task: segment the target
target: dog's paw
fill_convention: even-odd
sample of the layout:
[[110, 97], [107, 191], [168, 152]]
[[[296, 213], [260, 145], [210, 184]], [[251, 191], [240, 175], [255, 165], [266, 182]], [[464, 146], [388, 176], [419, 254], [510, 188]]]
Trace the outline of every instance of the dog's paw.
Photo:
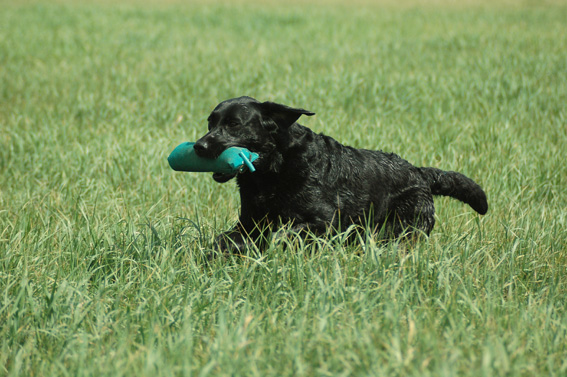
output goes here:
[[246, 243], [243, 235], [238, 232], [234, 231], [230, 231], [221, 234], [217, 236], [214, 242], [214, 249], [219, 252], [224, 254], [228, 254], [239, 253], [246, 249]]
[[214, 180], [219, 183], [224, 183], [230, 180], [236, 176], [238, 174], [236, 173], [231, 173], [227, 174], [219, 173], [215, 173], [212, 175]]

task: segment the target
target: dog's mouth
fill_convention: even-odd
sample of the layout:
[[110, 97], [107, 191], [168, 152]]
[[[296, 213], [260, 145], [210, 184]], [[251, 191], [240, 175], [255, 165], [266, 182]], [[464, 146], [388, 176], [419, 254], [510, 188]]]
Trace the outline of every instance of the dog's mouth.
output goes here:
[[[194, 151], [197, 156], [201, 158], [212, 159], [216, 159], [226, 150], [233, 147], [245, 148], [241, 146], [243, 145], [232, 144], [209, 146], [206, 148], [195, 148]], [[243, 169], [237, 172], [231, 173], [213, 173], [212, 177], [216, 182], [220, 183], [224, 183], [234, 178], [238, 175], [248, 171], [248, 169]], [[257, 166], [257, 160], [252, 163]]]
[[216, 182], [220, 183], [224, 183], [236, 177], [238, 173], [225, 174], [223, 173], [213, 173], [213, 178]]

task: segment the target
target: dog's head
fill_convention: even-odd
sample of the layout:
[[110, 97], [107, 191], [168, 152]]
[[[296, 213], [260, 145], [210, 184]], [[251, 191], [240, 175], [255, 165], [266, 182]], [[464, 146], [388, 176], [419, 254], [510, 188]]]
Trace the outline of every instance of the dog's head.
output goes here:
[[[243, 147], [260, 154], [260, 158], [254, 164], [262, 164], [263, 157], [269, 156], [277, 147], [277, 135], [287, 131], [297, 120], [302, 115], [314, 115], [314, 113], [300, 108], [294, 108], [271, 102], [260, 102], [250, 97], [240, 97], [224, 101], [217, 105], [208, 118], [208, 133], [199, 139], [193, 147], [198, 156], [208, 158], [216, 158], [226, 149], [233, 146]], [[220, 182], [226, 181], [235, 175], [214, 175], [215, 179]]]

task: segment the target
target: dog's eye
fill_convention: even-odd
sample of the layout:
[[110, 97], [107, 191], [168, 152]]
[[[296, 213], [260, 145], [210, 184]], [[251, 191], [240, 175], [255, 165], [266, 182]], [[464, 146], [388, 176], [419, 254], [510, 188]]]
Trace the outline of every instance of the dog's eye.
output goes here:
[[238, 122], [233, 120], [234, 121], [230, 121], [226, 124], [230, 127], [235, 127], [239, 125], [239, 123]]

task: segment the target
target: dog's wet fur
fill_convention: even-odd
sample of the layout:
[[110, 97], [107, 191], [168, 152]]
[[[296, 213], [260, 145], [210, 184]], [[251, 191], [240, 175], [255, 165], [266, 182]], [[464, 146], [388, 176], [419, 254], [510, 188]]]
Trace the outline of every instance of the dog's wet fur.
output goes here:
[[198, 156], [215, 159], [227, 148], [234, 146], [244, 147], [260, 155], [254, 163], [256, 172], [245, 171], [237, 174], [212, 174], [215, 180], [222, 183], [236, 177], [240, 192], [241, 208], [239, 220], [232, 230], [218, 236], [215, 247], [224, 252], [242, 252], [253, 243], [262, 250], [271, 232], [286, 225], [292, 232], [323, 236], [330, 231], [344, 231], [353, 224], [365, 229], [381, 230], [381, 234], [388, 239], [415, 234], [429, 234], [435, 224], [433, 195], [449, 196], [468, 204], [479, 214], [484, 215], [488, 208], [486, 194], [479, 185], [461, 173], [429, 167], [416, 167], [395, 154], [372, 150], [358, 149], [343, 145], [329, 136], [318, 134], [296, 122], [303, 115], [312, 116], [314, 112], [270, 102], [260, 102], [250, 97], [240, 97], [221, 102], [208, 117], [208, 132], [193, 145]]

